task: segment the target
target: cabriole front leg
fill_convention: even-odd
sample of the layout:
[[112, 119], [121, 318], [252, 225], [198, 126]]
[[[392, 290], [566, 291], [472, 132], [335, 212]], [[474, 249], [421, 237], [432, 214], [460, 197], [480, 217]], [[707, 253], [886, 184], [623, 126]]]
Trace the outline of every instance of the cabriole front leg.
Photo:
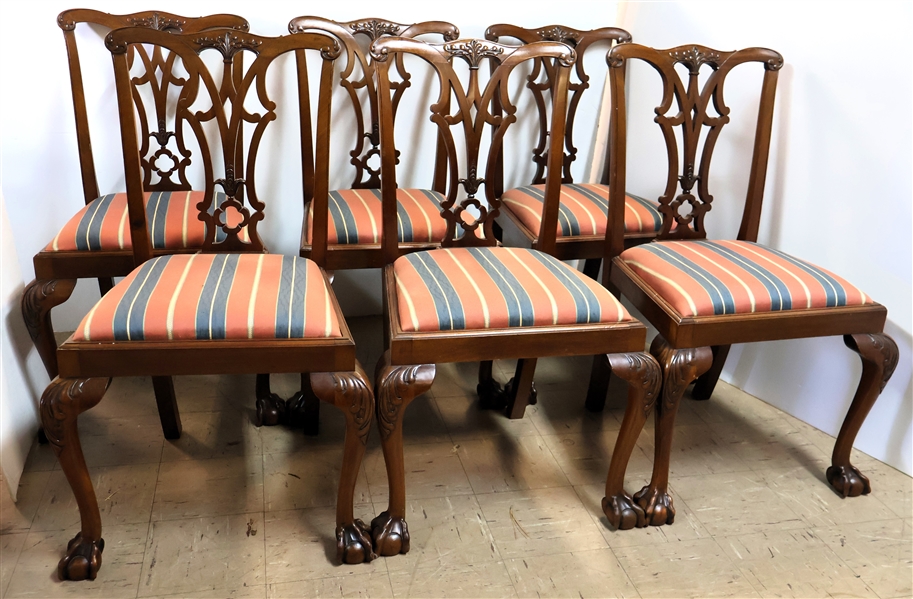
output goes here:
[[58, 565], [58, 577], [62, 580], [94, 580], [101, 565], [101, 558], [104, 547], [100, 515], [97, 500], [78, 437], [77, 416], [96, 405], [104, 395], [111, 378], [63, 379], [55, 378], [46, 389], [40, 400], [40, 415], [43, 428], [57, 456], [63, 471], [73, 491], [80, 512], [81, 530], [68, 544], [66, 554]]
[[361, 520], [354, 517], [354, 495], [357, 478], [365, 452], [367, 440], [375, 409], [373, 393], [367, 377], [360, 364], [356, 363], [356, 372], [317, 373], [310, 375], [310, 384], [316, 397], [337, 407], [344, 413], [346, 420], [344, 451], [337, 502], [336, 527], [337, 549], [337, 559], [343, 563], [356, 564], [373, 560], [377, 555], [373, 552], [369, 528]]
[[58, 373], [58, 369], [56, 353], [57, 345], [53, 330], [50, 312], [52, 308], [64, 302], [71, 296], [76, 284], [76, 279], [53, 279], [51, 280], [33, 280], [24, 290], [21, 302], [21, 310], [26, 327], [50, 378], [54, 379]]
[[388, 509], [372, 520], [371, 529], [375, 549], [379, 555], [390, 556], [408, 552], [410, 547], [408, 526], [405, 520], [405, 479], [402, 420], [405, 409], [414, 398], [431, 388], [436, 370], [434, 364], [401, 366], [391, 366], [388, 351], [379, 363], [376, 380], [377, 398], [377, 419], [388, 478], [389, 492]]
[[655, 439], [655, 452], [653, 470], [650, 484], [634, 495], [634, 500], [644, 509], [647, 525], [658, 526], [673, 523], [675, 514], [672, 498], [668, 493], [668, 482], [674, 421], [680, 401], [688, 385], [711, 367], [713, 357], [710, 347], [674, 349], [659, 334], [651, 345], [650, 352], [657, 360], [662, 370], [662, 390], [656, 406]]
[[871, 493], [870, 481], [850, 461], [851, 452], [856, 436], [871, 408], [893, 374], [898, 361], [899, 352], [896, 344], [891, 337], [883, 333], [867, 334], [845, 335], [844, 342], [849, 348], [859, 354], [862, 360], [863, 369], [861, 379], [852, 402], [837, 438], [832, 456], [832, 464], [826, 471], [827, 480], [836, 491], [845, 498]]
[[602, 508], [609, 522], [619, 530], [625, 530], [646, 525], [644, 511], [623, 488], [626, 468], [638, 437], [649, 414], [654, 408], [661, 384], [661, 369], [654, 356], [644, 353], [630, 353], [628, 354], [611, 354], [607, 356], [612, 371], [628, 383], [628, 404], [612, 456], [606, 484], [605, 496], [602, 501]]

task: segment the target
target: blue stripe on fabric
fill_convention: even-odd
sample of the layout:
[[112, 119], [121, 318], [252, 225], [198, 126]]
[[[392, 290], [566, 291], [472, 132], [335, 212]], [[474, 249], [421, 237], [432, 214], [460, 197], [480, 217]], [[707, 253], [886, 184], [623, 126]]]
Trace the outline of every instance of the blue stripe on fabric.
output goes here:
[[771, 311], [788, 310], [792, 308], [792, 300], [790, 291], [782, 279], [753, 261], [725, 247], [710, 241], [696, 241], [695, 244], [714, 252], [747, 271], [764, 286], [769, 295], [771, 303]]
[[225, 339], [226, 335], [227, 306], [240, 255], [236, 254], [227, 254], [224, 263], [224, 267], [216, 285], [209, 311], [209, 318], [206, 329], [197, 329], [197, 338]]
[[407, 259], [413, 265], [432, 297], [438, 319], [440, 330], [462, 330], [466, 328], [464, 309], [458, 292], [436, 261], [426, 252], [408, 254]]
[[822, 286], [826, 295], [826, 307], [832, 307], [845, 306], [847, 303], [847, 291], [839, 282], [830, 275], [822, 270], [782, 252], [766, 246], [758, 246], [758, 244], [752, 244], [758, 247], [761, 247], [796, 266], [815, 278]]
[[[397, 212], [398, 242], [409, 242], [414, 241], [414, 226], [410, 217], [402, 202], [397, 197]], [[370, 190], [380, 201], [381, 195], [379, 190]]]
[[289, 338], [303, 338], [306, 323], [305, 319], [306, 309], [305, 302], [307, 287], [307, 263], [305, 259], [294, 257], [284, 257], [283, 262], [295, 262], [295, 274], [294, 283], [291, 290], [291, 299], [289, 312], [287, 329]]
[[604, 197], [597, 193], [578, 184], [566, 184], [562, 187], [568, 188], [579, 193], [599, 206], [602, 212], [607, 215], [608, 207], [608, 196]]
[[[214, 202], [211, 203], [207, 209], [208, 214], [212, 215], [218, 207], [220, 207], [227, 199], [227, 195], [223, 192], [216, 191], [214, 195]], [[227, 238], [227, 234], [221, 226], [216, 225], [214, 240], [214, 243], [221, 243]], [[209, 225], [204, 222], [204, 230], [207, 235], [208, 231], [205, 227]], [[199, 208], [195, 208], [198, 215], [199, 213]]]
[[601, 322], [601, 305], [595, 293], [577, 276], [569, 272], [569, 268], [553, 257], [542, 252], [530, 250], [532, 257], [545, 266], [570, 294], [574, 302], [576, 310], [576, 323], [582, 323]]
[[684, 272], [698, 283], [704, 289], [711, 301], [715, 315], [735, 313], [734, 299], [727, 287], [715, 276], [692, 261], [660, 244], [645, 244], [642, 248]]
[[146, 211], [146, 218], [150, 232], [152, 247], [156, 249], [164, 249], [166, 246], [166, 227], [168, 207], [171, 197], [171, 192], [162, 192], [160, 191], [151, 193], [145, 207]]
[[108, 194], [97, 199], [92, 202], [89, 208], [80, 220], [75, 235], [76, 246], [77, 250], [101, 250], [101, 241], [100, 236], [102, 225], [116, 194]]
[[220, 275], [225, 264], [228, 254], [217, 254], [214, 258], [203, 284], [198, 301], [196, 313], [195, 329], [197, 338], [209, 338], [209, 327], [211, 311], [213, 304], [213, 300], [216, 293]]
[[291, 334], [290, 329], [290, 299], [292, 296], [295, 285], [295, 280], [297, 276], [297, 263], [293, 260], [288, 260], [283, 258], [281, 265], [280, 283], [277, 298], [275, 329], [275, 336], [278, 338], [289, 338]]
[[140, 268], [124, 295], [119, 301], [114, 313], [112, 326], [115, 340], [122, 341], [139, 341], [144, 339], [144, 321], [149, 298], [169, 260], [169, 256], [146, 261]]
[[338, 191], [331, 191], [329, 194], [329, 214], [333, 220], [337, 235], [337, 244], [354, 244], [358, 242], [358, 235], [357, 224], [349, 206]]
[[659, 231], [662, 227], [662, 214], [658, 209], [657, 204], [646, 199], [626, 192], [626, 195], [631, 199], [638, 203], [648, 210], [653, 219], [653, 231]]
[[499, 289], [506, 303], [508, 314], [508, 327], [523, 326], [533, 326], [535, 313], [531, 298], [517, 279], [502, 262], [494, 256], [490, 248], [467, 248], [469, 253], [483, 268]]

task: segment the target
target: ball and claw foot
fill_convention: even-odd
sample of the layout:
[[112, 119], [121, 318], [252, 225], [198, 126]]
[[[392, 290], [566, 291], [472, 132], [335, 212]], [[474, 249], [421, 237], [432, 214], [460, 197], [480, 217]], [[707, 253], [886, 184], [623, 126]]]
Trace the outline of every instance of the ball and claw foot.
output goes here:
[[604, 497], [602, 500], [602, 508], [609, 522], [619, 530], [628, 530], [634, 528], [642, 528], [646, 526], [645, 512], [630, 496], [624, 493], [621, 493], [612, 497]]
[[674, 521], [675, 511], [672, 498], [666, 492], [662, 492], [658, 490], [651, 490], [649, 486], [646, 486], [634, 495], [633, 499], [644, 511], [646, 525], [653, 526], [671, 525]]
[[410, 548], [410, 539], [407, 522], [401, 518], [393, 518], [385, 511], [371, 521], [371, 530], [375, 548], [379, 556], [390, 556], [407, 553]]
[[868, 478], [864, 475], [854, 466], [849, 465], [847, 466], [832, 466], [827, 469], [826, 474], [827, 479], [836, 492], [845, 498], [868, 494], [872, 491]]
[[277, 425], [284, 420], [286, 409], [286, 402], [274, 393], [272, 393], [266, 397], [258, 398], [256, 402], [257, 422], [257, 426], [273, 426]]
[[507, 406], [508, 398], [502, 386], [495, 379], [489, 379], [477, 384], [477, 393], [479, 397], [479, 408], [489, 410], [502, 410]]
[[373, 552], [370, 530], [366, 524], [359, 519], [355, 519], [353, 524], [338, 526], [336, 530], [337, 546], [337, 560], [346, 564], [358, 564], [372, 561], [378, 556]]
[[104, 540], [100, 538], [98, 542], [84, 541], [80, 532], [68, 543], [66, 555], [58, 562], [58, 579], [63, 580], [70, 580], [74, 581], [85, 580], [95, 580], [102, 563], [102, 552], [104, 548]]

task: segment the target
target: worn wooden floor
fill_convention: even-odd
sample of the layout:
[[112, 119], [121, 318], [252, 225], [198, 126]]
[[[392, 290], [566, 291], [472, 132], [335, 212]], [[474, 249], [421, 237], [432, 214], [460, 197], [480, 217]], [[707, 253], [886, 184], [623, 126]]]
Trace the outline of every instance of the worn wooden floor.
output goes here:
[[[678, 515], [673, 526], [618, 532], [609, 528], [600, 508], [608, 462], [623, 413], [620, 393], [600, 415], [582, 408], [590, 359], [541, 359], [536, 376], [541, 401], [518, 422], [475, 408], [476, 364], [441, 365], [433, 389], [409, 407], [405, 429], [411, 553], [358, 566], [336, 566], [333, 522], [343, 423], [335, 409], [322, 405], [321, 435], [315, 439], [281, 427], [254, 427], [253, 376], [182, 377], [175, 380], [185, 433], [178, 442], [163, 440], [149, 380], [116, 379], [100, 405], [79, 419], [83, 444], [101, 506], [106, 546], [102, 570], [95, 582], [59, 583], [54, 572], [66, 542], [80, 527], [75, 501], [49, 446], [34, 446], [15, 505], [0, 491], [0, 594], [6, 597], [684, 597], [911, 597], [913, 573], [913, 485], [909, 477], [857, 451], [853, 461], [872, 479], [872, 495], [843, 501], [823, 481], [833, 438], [724, 383], [707, 403], [685, 399], [679, 414], [672, 460], [672, 490]], [[356, 493], [356, 514], [367, 521], [385, 508], [387, 492], [383, 460], [374, 430]], [[353, 319], [362, 364], [371, 372], [380, 350], [380, 320]], [[652, 420], [630, 462], [626, 488], [634, 492], [648, 480], [652, 461]], [[287, 396], [294, 390], [296, 376], [273, 376], [273, 386]], [[512, 364], [497, 363], [502, 382], [510, 376]]]

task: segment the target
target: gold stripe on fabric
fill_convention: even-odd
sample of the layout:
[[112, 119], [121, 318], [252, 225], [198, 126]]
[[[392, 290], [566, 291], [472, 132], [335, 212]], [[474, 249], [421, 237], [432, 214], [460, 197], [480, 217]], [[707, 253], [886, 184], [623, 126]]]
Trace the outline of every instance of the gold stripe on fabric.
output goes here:
[[597, 231], [597, 225], [592, 213], [589, 209], [588, 206], [572, 195], [567, 192], [563, 185], [560, 191], [560, 195], [562, 198], [566, 198], [572, 201], [582, 209], [588, 218], [593, 231]]
[[91, 328], [91, 323], [94, 317], [94, 315], [101, 302], [97, 302], [93, 307], [88, 314], [85, 320], [85, 323], [83, 331], [83, 336], [86, 341], [92, 341], [90, 332]]
[[627, 260], [624, 262], [638, 267], [644, 271], [667, 283], [677, 290], [686, 300], [692, 312], [692, 315], [697, 315], [698, 313], [696, 305], [691, 297], [677, 282], [647, 267], [639, 262], [631, 260]]
[[297, 260], [291, 260], [292, 270], [292, 275], [290, 285], [288, 303], [287, 312], [288, 316], [286, 337], [291, 339], [291, 329], [293, 320], [292, 317], [292, 309], [295, 287], [295, 281], [297, 274]]
[[322, 272], [318, 270], [318, 276], [317, 278], [322, 286], [324, 295], [325, 305], [325, 337], [330, 337], [332, 333], [332, 324], [331, 320], [333, 312], [332, 311], [331, 300], [328, 287], [322, 275]]
[[480, 301], [482, 307], [484, 323], [484, 328], [489, 328], [490, 324], [490, 311], [484, 296], [474, 279], [466, 269], [460, 260], [454, 257], [452, 251], [448, 249], [443, 250], [454, 259], [454, 261], [470, 282]]
[[166, 333], [169, 340], [173, 340], [173, 331], [174, 315], [178, 298], [194, 261], [198, 254], [194, 254], [189, 258], [170, 300], [166, 320]]
[[[86, 246], [91, 249], [91, 233], [92, 225], [101, 207], [100, 197], [94, 201], [94, 210], [87, 225], [85, 234]], [[99, 229], [99, 244], [101, 244], [101, 238], [102, 226]], [[77, 226], [77, 233], [78, 231], [78, 224]]]
[[378, 243], [379, 238], [376, 220], [369, 205], [361, 195], [360, 190], [354, 189], [352, 191], [362, 204], [370, 219], [372, 230], [372, 239], [374, 243]]
[[[128, 340], [132, 340], [130, 329], [130, 322], [135, 302], [140, 295], [149, 278], [154, 271], [154, 268], [149, 268], [146, 273], [144, 278], [130, 302], [130, 306], [128, 309], [126, 317], [126, 331]], [[113, 318], [117, 311], [115, 310], [111, 317]]]
[[[557, 324], [558, 320], [558, 313], [556, 300], [550, 289], [532, 269], [528, 266], [524, 260], [517, 255], [513, 248], [505, 247], [504, 250], [518, 261], [523, 268], [527, 271], [540, 286], [547, 296], [550, 303], [552, 315], [552, 324]], [[535, 324], [535, 309], [534, 312], [534, 320], [533, 324]]]
[[188, 219], [190, 200], [191, 191], [188, 191], [184, 201], [183, 217], [182, 222], [182, 247], [186, 248], [188, 245], [187, 237], [188, 235]]
[[[700, 251], [692, 244], [683, 243], [679, 247], [679, 251], [684, 250], [688, 250], [698, 255], [732, 277], [741, 285], [748, 295], [752, 313], [756, 312], [756, 302], [755, 297], [749, 286], [741, 278], [718, 262], [714, 260], [711, 256]], [[733, 303], [735, 306], [735, 297], [733, 297]], [[763, 275], [764, 273], [757, 273]]]
[[254, 279], [252, 286], [251, 295], [249, 300], [247, 329], [248, 331], [248, 338], [252, 340], [255, 321], [256, 300], [262, 271], [262, 266], [265, 254], [260, 254], [258, 258]]
[[124, 238], [125, 238], [126, 224], [128, 219], [129, 209], [125, 205], [125, 209], [122, 214], [118, 229], [118, 243], [119, 249], [124, 249], [125, 245]]
[[400, 295], [406, 302], [408, 308], [414, 331], [419, 331], [419, 325], [415, 308], [414, 303], [406, 287], [402, 283], [400, 279], [396, 276], [396, 282]]
[[[497, 267], [490, 259], [490, 254], [485, 252], [480, 252], [478, 256], [485, 260], [493, 269], [493, 274], [489, 273], [493, 282], [501, 295], [506, 305], [508, 303], [502, 287], [494, 278], [494, 274], [496, 274], [504, 284], [504, 288], [508, 289], [513, 297], [518, 307], [518, 311], [520, 318], [520, 326], [532, 326], [523, 323], [523, 317], [520, 300], [516, 292], [503, 275], [499, 274]], [[536, 316], [533, 313], [533, 318]]]
[[[333, 202], [342, 218], [341, 219], [346, 239], [349, 239], [349, 235], [347, 225], [345, 221], [344, 214], [338, 201], [334, 196], [333, 192], [329, 193], [329, 197]], [[332, 218], [328, 210], [328, 219], [332, 220]], [[337, 242], [339, 239], [339, 233], [337, 229]]]
[[631, 205], [627, 200], [627, 195], [625, 198], [625, 204], [626, 210], [630, 210], [634, 215], [637, 220], [638, 226], [637, 232], [642, 232], [644, 229], [643, 221], [637, 210], [637, 206]]
[[[427, 241], [433, 241], [432, 224], [428, 214], [422, 207], [421, 203], [409, 191], [404, 189], [405, 190], [400, 190], [408, 197], [410, 198], [419, 209], [425, 221], [428, 234]], [[413, 223], [413, 240], [415, 235], [415, 228]]]
[[211, 341], [212, 338], [212, 322], [214, 307], [218, 292], [224, 273], [224, 271], [228, 262], [228, 256], [225, 257], [227, 258], [223, 261], [218, 278], [214, 286], [212, 297], [210, 304], [208, 319], [208, 336]]

